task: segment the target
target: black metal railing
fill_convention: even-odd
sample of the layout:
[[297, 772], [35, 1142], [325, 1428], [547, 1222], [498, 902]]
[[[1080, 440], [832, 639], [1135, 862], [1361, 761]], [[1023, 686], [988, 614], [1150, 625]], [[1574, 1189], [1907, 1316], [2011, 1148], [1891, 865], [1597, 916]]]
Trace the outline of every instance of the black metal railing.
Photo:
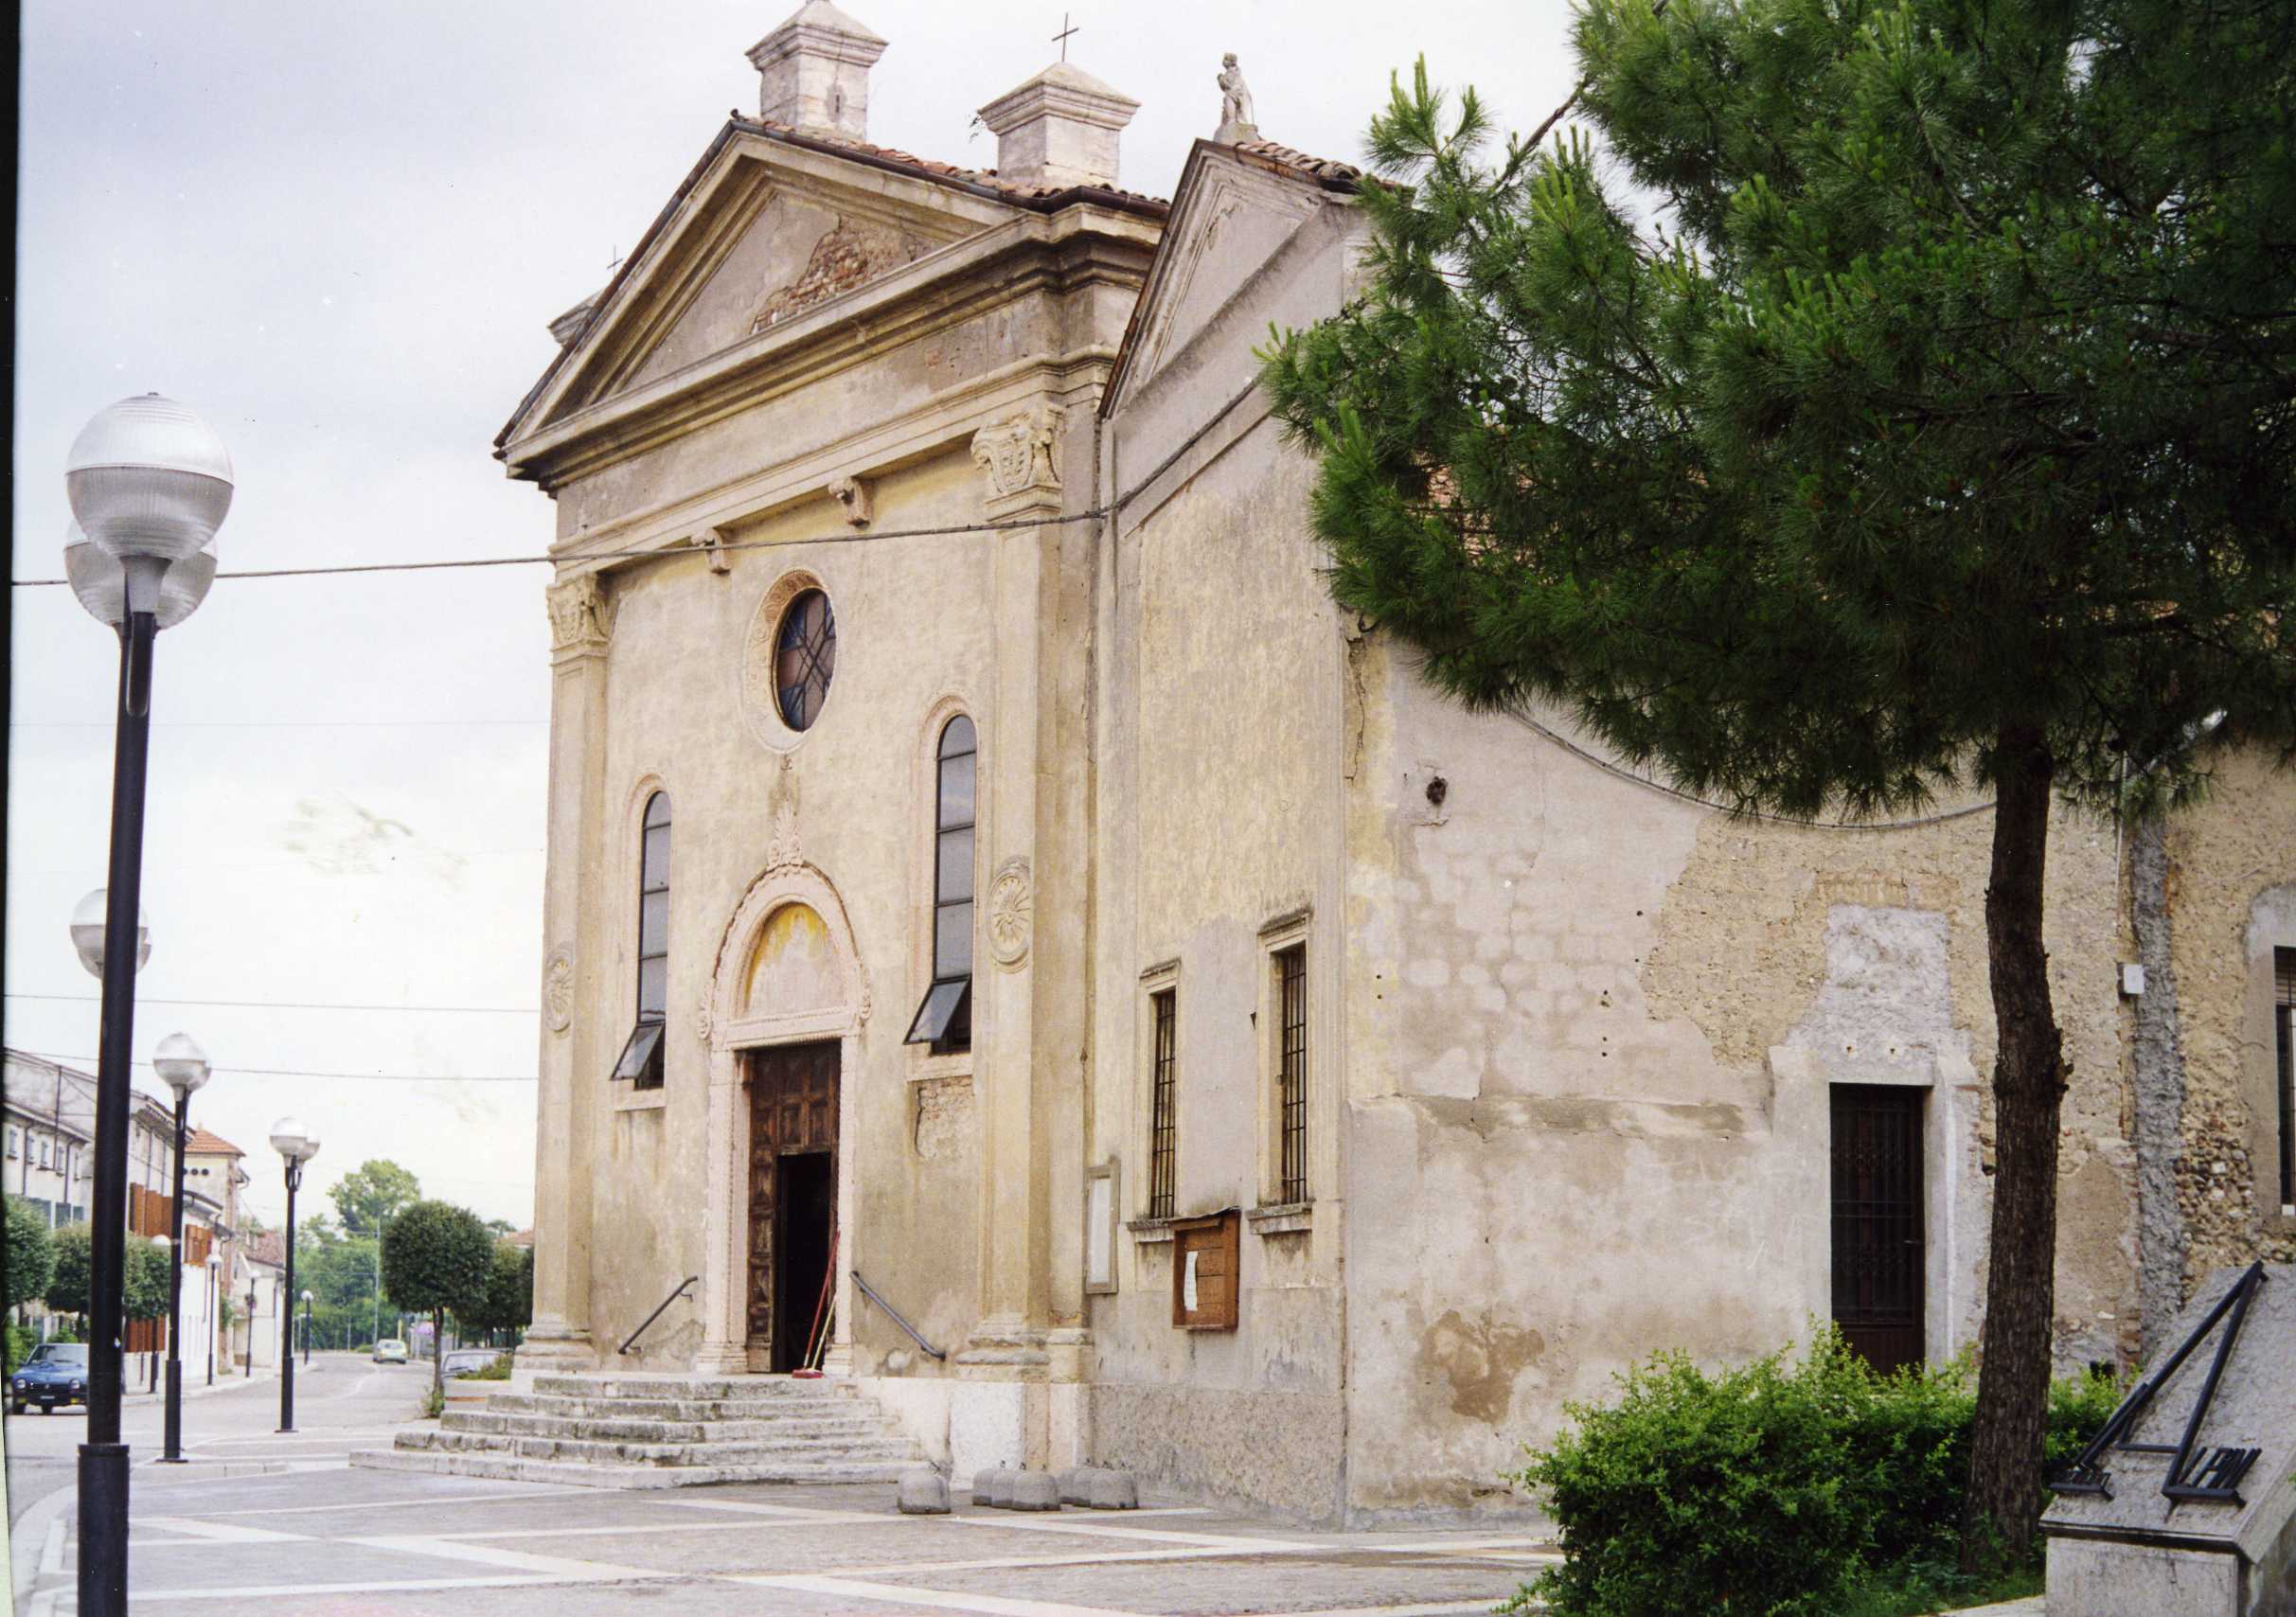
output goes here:
[[943, 1351], [934, 1346], [856, 1270], [851, 1270], [851, 1278], [865, 1296], [874, 1303], [926, 1354], [935, 1360], [945, 1360], [947, 1356]]
[[618, 1351], [622, 1355], [628, 1355], [638, 1340], [674, 1301], [687, 1293], [699, 1282], [699, 1275], [685, 1279], [659, 1305], [621, 1345]]

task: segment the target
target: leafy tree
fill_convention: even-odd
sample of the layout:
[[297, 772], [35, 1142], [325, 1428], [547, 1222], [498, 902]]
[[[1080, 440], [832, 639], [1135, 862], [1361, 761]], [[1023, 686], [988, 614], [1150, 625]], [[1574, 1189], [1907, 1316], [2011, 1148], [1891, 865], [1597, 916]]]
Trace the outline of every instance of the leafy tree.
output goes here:
[[[422, 1200], [404, 1209], [392, 1219], [383, 1237], [383, 1285], [394, 1306], [409, 1312], [428, 1314], [434, 1323], [435, 1342], [444, 1344], [444, 1315], [451, 1310], [460, 1315], [485, 1307], [491, 1269], [493, 1242], [482, 1220], [467, 1209], [434, 1200]], [[442, 1391], [442, 1358], [434, 1353], [434, 1387]]]
[[496, 1332], [516, 1333], [532, 1322], [533, 1250], [498, 1242], [493, 1249], [485, 1301], [476, 1308], [456, 1313], [461, 1327], [482, 1337]]
[[145, 1320], [164, 1317], [169, 1312], [171, 1251], [155, 1240], [133, 1237], [126, 1239], [124, 1254], [123, 1313], [127, 1320]]
[[[1312, 521], [1332, 553], [1336, 599], [1415, 646], [1433, 683], [1480, 708], [1558, 700], [1618, 753], [1737, 811], [1865, 818], [1970, 791], [1993, 795], [1987, 902], [1998, 1165], [1963, 1562], [2029, 1551], [2037, 1522], [2052, 1324], [2059, 1102], [2068, 1074], [2045, 968], [2043, 887], [2054, 799], [2121, 813], [2180, 807], [2203, 790], [2219, 748], [2290, 745], [2296, 715], [2296, 121], [2286, 5], [2242, 0], [1583, 0], [1575, 26], [1582, 109], [1604, 139], [1515, 140], [1494, 154], [1482, 104], [1399, 82], [1371, 130], [1369, 282], [1358, 303], [1271, 349], [1263, 378], [1292, 435], [1320, 456]], [[1656, 208], [1646, 225], [1607, 175], [1609, 158]]]
[[55, 1250], [48, 1223], [27, 1200], [9, 1195], [5, 1202], [6, 1277], [5, 1284], [5, 1306], [10, 1309], [42, 1297], [51, 1284], [55, 1264]]
[[43, 1298], [52, 1311], [84, 1318], [89, 1311], [92, 1227], [84, 1222], [61, 1227], [52, 1234], [53, 1270]]
[[376, 1235], [402, 1209], [418, 1202], [421, 1195], [418, 1176], [388, 1159], [370, 1159], [337, 1182], [329, 1191], [345, 1232], [352, 1234]]

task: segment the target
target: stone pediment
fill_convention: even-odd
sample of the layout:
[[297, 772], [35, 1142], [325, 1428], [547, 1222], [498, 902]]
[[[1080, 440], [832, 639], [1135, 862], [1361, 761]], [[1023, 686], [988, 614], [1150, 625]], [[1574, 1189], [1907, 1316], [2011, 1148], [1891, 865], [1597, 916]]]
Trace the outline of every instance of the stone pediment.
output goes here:
[[1200, 142], [1187, 166], [1173, 202], [1171, 218], [1132, 321], [1106, 409], [1112, 412], [1128, 396], [1148, 383], [1210, 325], [1251, 277], [1262, 269], [1326, 203], [1322, 188], [1265, 165], [1242, 161], [1229, 149]]
[[591, 415], [610, 416], [622, 395], [660, 397], [665, 382], [736, 351], [838, 299], [1010, 217], [1009, 206], [809, 145], [787, 144], [731, 124], [604, 291], [554, 324], [565, 346], [502, 435], [506, 445]]

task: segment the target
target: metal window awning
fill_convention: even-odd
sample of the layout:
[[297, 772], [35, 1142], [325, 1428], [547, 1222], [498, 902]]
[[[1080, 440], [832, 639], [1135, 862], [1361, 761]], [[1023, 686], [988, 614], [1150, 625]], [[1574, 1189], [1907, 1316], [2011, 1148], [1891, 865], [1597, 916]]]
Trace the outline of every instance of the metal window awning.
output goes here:
[[637, 1080], [658, 1073], [664, 1024], [660, 1020], [640, 1020], [633, 1028], [620, 1054], [611, 1075], [614, 1081]]
[[968, 977], [936, 980], [928, 990], [904, 1039], [904, 1043], [932, 1043], [942, 1040], [969, 1007], [971, 979]]

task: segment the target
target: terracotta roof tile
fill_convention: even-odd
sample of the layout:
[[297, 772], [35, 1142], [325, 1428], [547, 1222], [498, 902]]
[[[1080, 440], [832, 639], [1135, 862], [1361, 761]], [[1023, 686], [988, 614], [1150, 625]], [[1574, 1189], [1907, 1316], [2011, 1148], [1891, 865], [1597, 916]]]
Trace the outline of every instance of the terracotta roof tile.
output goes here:
[[1017, 200], [1045, 199], [1081, 188], [1096, 189], [1145, 206], [1168, 208], [1168, 200], [1110, 187], [1039, 186], [1026, 187], [1001, 178], [994, 169], [973, 169], [927, 158], [895, 149], [799, 129], [771, 120], [735, 115], [732, 120], [739, 125], [781, 139], [831, 151], [845, 151], [911, 169], [927, 176], [984, 187]]
[[285, 1259], [284, 1238], [279, 1232], [265, 1232], [254, 1237], [248, 1247], [246, 1255], [253, 1261], [276, 1267], [283, 1267]]
[[185, 1146], [185, 1155], [226, 1154], [242, 1157], [246, 1154], [237, 1146], [204, 1128], [194, 1128]]
[[1362, 170], [1355, 166], [1305, 153], [1270, 140], [1255, 139], [1236, 143], [1237, 151], [1269, 160], [1320, 181], [1341, 182], [1351, 185], [1362, 180]]

